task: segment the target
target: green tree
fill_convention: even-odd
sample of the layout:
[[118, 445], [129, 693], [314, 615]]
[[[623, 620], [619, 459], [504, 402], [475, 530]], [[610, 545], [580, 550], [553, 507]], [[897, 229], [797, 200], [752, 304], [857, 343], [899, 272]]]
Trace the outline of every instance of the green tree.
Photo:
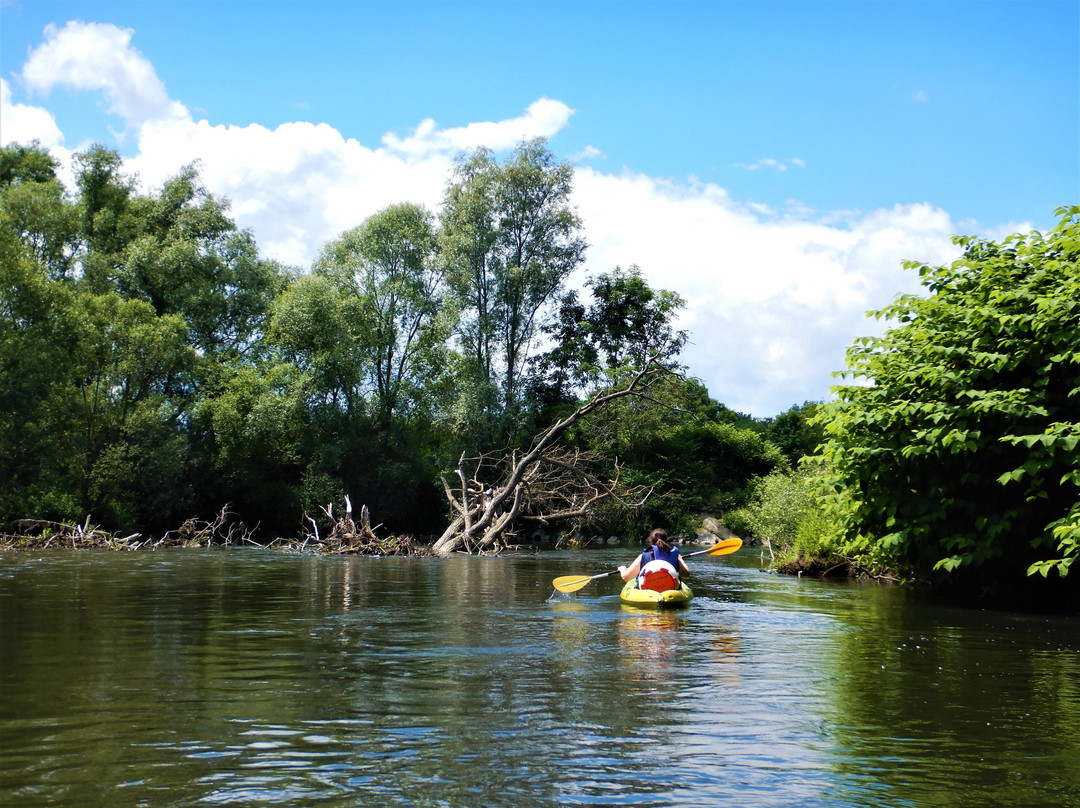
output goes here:
[[313, 270], [356, 296], [360, 306], [363, 347], [368, 359], [377, 417], [385, 428], [393, 417], [425, 406], [445, 365], [443, 350], [452, 324], [453, 308], [445, 301], [442, 270], [435, 260], [435, 235], [433, 217], [419, 205], [401, 204], [386, 208], [324, 247]]
[[193, 410], [193, 430], [198, 438], [211, 445], [202, 448], [198, 513], [211, 513], [227, 502], [245, 519], [256, 519], [271, 531], [293, 528], [299, 523], [301, 508], [300, 487], [311, 449], [305, 445], [311, 421], [307, 397], [310, 379], [292, 362], [270, 359], [257, 364], [233, 363], [221, 368], [214, 383], [214, 394], [202, 397]]
[[643, 278], [637, 265], [626, 270], [618, 268], [588, 279], [585, 284], [592, 296], [588, 308], [580, 300], [576, 290], [569, 290], [560, 300], [556, 318], [543, 326], [543, 330], [553, 347], [537, 359], [536, 382], [544, 397], [557, 401], [571, 401], [579, 395], [607, 382], [612, 375], [644, 364], [655, 355], [661, 356], [664, 365], [677, 370], [676, 358], [687, 340], [686, 332], [674, 329], [674, 320], [686, 303], [678, 294], [665, 290], [653, 290]]
[[176, 314], [185, 319], [190, 343], [208, 356], [248, 353], [261, 330], [271, 301], [284, 285], [284, 273], [275, 263], [259, 260], [254, 239], [248, 231], [240, 231], [228, 215], [228, 206], [201, 187], [195, 167], [190, 165], [165, 183], [159, 195], [129, 197], [120, 218], [124, 239], [119, 251], [112, 254], [107, 273], [109, 286], [126, 298], [143, 300], [151, 304], [159, 315]]
[[813, 455], [817, 450], [823, 439], [823, 430], [821, 424], [814, 420], [820, 406], [820, 402], [805, 402], [800, 406], [794, 406], [765, 423], [762, 435], [779, 448], [794, 467], [803, 457]]
[[55, 172], [58, 165], [55, 159], [36, 142], [26, 147], [14, 145], [0, 149], [0, 215], [3, 221], [28, 248], [34, 258], [44, 266], [52, 279], [66, 278], [73, 273], [80, 246], [79, 217], [77, 207], [65, 198], [65, 191]]
[[73, 423], [79, 444], [78, 465], [74, 470], [78, 481], [82, 511], [96, 514], [110, 525], [149, 524], [175, 517], [189, 495], [182, 463], [187, 448], [183, 440], [183, 417], [190, 401], [174, 392], [187, 387], [186, 377], [195, 368], [196, 352], [187, 344], [185, 323], [176, 315], [159, 316], [143, 301], [125, 300], [116, 294], [96, 295], [84, 293], [75, 299], [77, 317], [75, 350], [71, 359], [76, 400]]
[[5, 222], [0, 222], [0, 474], [5, 482], [0, 488], [0, 522], [31, 515], [43, 518], [73, 518], [79, 515], [75, 493], [64, 483], [62, 470], [72, 457], [71, 433], [66, 422], [74, 405], [70, 374], [70, 362], [74, 335], [73, 292], [70, 287], [51, 280], [46, 269]]
[[1026, 571], [1065, 574], [1080, 551], [1080, 406], [1080, 207], [1059, 209], [1060, 222], [1051, 233], [1014, 234], [1000, 243], [966, 237], [954, 239], [964, 250], [962, 258], [943, 268], [908, 263], [920, 273], [927, 296], [904, 295], [876, 315], [894, 324], [882, 337], [862, 339], [847, 352], [850, 376], [866, 382], [835, 387], [838, 400], [823, 407], [826, 503], [847, 537], [841, 552], [923, 575], [934, 569], [962, 574], [990, 590]]
[[[487, 150], [480, 150], [460, 160], [447, 191], [440, 223], [440, 242], [448, 280], [463, 309], [459, 335], [473, 374], [465, 383], [483, 388], [477, 399], [489, 408], [480, 418], [506, 418], [509, 431], [520, 414], [530, 347], [538, 332], [542, 308], [552, 300], [566, 278], [584, 259], [585, 242], [579, 233], [581, 222], [569, 203], [573, 174], [570, 164], [558, 162], [541, 138], [521, 144], [504, 164], [499, 164]], [[498, 390], [498, 405], [487, 390]]]
[[363, 362], [364, 332], [364, 313], [360, 300], [325, 277], [318, 275], [304, 275], [296, 279], [273, 303], [267, 329], [267, 339], [280, 353], [283, 358], [305, 374], [304, 388], [310, 407], [332, 407], [350, 415], [365, 412], [366, 404], [363, 388], [368, 369]]
[[139, 224], [137, 218], [129, 215], [130, 202], [135, 193], [135, 181], [123, 173], [123, 163], [119, 154], [98, 144], [74, 156], [78, 197], [79, 232], [85, 252], [82, 263], [81, 275], [92, 291], [99, 293], [116, 290], [114, 279], [116, 267], [123, 263], [122, 253], [125, 247], [136, 235]]

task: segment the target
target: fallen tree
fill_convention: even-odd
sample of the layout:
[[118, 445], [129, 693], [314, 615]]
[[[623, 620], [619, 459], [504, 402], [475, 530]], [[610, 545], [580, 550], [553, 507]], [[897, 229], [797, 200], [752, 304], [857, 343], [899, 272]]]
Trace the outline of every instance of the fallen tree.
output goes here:
[[652, 491], [643, 487], [627, 487], [620, 482], [617, 462], [614, 475], [605, 479], [594, 472], [598, 458], [560, 447], [558, 441], [570, 426], [613, 401], [629, 396], [647, 397], [649, 389], [661, 378], [673, 372], [652, 358], [622, 386], [599, 393], [566, 417], [558, 421], [534, 437], [528, 451], [513, 451], [502, 457], [488, 455], [472, 458], [461, 457], [455, 470], [456, 482], [442, 478], [444, 489], [455, 516], [431, 550], [437, 555], [446, 556], [456, 552], [482, 552], [495, 549], [518, 532], [524, 523], [544, 524], [585, 519], [598, 503], [611, 500], [627, 507], [641, 507]]

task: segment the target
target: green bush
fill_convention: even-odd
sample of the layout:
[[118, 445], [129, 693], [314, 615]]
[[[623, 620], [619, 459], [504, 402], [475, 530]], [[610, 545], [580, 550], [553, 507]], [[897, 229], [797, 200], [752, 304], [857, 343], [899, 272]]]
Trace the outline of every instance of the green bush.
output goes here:
[[987, 593], [1033, 573], [1065, 575], [1080, 552], [1080, 263], [1080, 207], [1059, 208], [1060, 223], [1052, 232], [1009, 236], [1000, 244], [968, 237], [953, 240], [965, 249], [962, 257], [946, 268], [907, 264], [921, 274], [925, 295], [903, 295], [876, 316], [893, 324], [882, 337], [862, 339], [847, 352], [851, 383], [834, 389], [839, 399], [823, 408], [826, 501], [831, 517], [845, 529], [845, 552], [927, 578], [936, 573], [970, 580]]

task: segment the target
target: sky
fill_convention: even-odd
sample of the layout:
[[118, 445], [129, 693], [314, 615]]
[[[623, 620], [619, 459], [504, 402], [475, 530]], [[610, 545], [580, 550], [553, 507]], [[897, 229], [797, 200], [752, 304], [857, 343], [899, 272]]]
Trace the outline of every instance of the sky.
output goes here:
[[590, 246], [573, 286], [598, 273], [637, 265], [651, 286], [679, 293], [687, 302], [678, 325], [691, 333], [682, 359], [715, 400], [762, 419], [808, 401], [828, 400], [851, 343], [886, 327], [868, 314], [921, 287], [904, 260], [943, 265], [958, 258], [954, 234], [993, 238], [1054, 226], [1056, 206], [1080, 203], [1080, 3], [1075, 0], [840, 0], [836, 2], [751, 0], [425, 2], [248, 0], [73, 2], [0, 0], [0, 143], [39, 141], [59, 158], [69, 182], [72, 155], [96, 142], [117, 150], [148, 193], [195, 160], [205, 187], [230, 201], [233, 220], [254, 233], [263, 256], [307, 270], [323, 244], [390, 204], [413, 201], [438, 212], [456, 156], [484, 145], [504, 157], [525, 138], [546, 137], [553, 153], [576, 166], [573, 200]]

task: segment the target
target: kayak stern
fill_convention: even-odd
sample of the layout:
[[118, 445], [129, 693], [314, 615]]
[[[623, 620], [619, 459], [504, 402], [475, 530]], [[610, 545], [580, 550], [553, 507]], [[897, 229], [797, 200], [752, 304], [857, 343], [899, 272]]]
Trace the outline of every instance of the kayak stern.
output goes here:
[[693, 593], [685, 583], [681, 583], [679, 588], [661, 592], [650, 590], [642, 590], [638, 588], [636, 579], [632, 579], [626, 583], [620, 593], [620, 600], [629, 605], [646, 608], [677, 608], [689, 605], [693, 597]]

